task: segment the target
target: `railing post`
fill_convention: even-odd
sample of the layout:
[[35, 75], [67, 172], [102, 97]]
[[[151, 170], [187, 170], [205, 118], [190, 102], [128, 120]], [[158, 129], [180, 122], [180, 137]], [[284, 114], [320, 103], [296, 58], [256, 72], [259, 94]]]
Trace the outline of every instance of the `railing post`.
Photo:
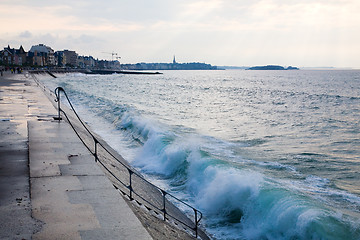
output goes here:
[[58, 121], [60, 121], [61, 120], [60, 115], [60, 91], [58, 91], [58, 100], [57, 98], [58, 104]]
[[195, 215], [195, 222], [194, 220], [195, 224], [195, 235], [197, 239], [198, 236], [198, 224], [197, 215], [197, 211], [198, 210], [194, 209]]
[[130, 191], [130, 195], [129, 198], [130, 196], [130, 200], [133, 200], [132, 195], [133, 188], [132, 187], [132, 177], [133, 171], [128, 168], [129, 176], [129, 187], [128, 187]]
[[166, 221], [166, 195], [167, 193], [163, 190], [161, 190], [163, 197], [163, 209], [164, 221]]
[[97, 146], [98, 140], [97, 139], [93, 137], [94, 143], [94, 148], [95, 154], [94, 152], [95, 158], [95, 162], [99, 161], [98, 160], [97, 150]]

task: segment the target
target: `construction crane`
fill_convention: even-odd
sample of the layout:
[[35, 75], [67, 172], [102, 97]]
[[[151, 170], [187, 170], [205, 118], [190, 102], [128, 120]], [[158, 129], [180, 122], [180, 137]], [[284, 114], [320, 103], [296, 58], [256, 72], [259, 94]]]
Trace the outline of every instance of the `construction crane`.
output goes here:
[[[111, 52], [103, 52], [101, 53], [111, 54], [112, 56], [112, 62], [114, 57], [115, 56], [119, 55], [118, 54], [114, 52], [109, 53]], [[115, 59], [121, 58], [119, 57], [115, 57], [117, 58]]]

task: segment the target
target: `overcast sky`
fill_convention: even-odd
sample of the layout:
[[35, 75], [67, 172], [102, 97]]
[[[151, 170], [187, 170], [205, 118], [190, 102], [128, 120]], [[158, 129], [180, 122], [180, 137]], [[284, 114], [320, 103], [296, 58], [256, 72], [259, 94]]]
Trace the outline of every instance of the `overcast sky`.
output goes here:
[[360, 0], [180, 0], [56, 0], [0, 0], [0, 48], [9, 45], [18, 49], [21, 43], [27, 52], [32, 45], [42, 43], [52, 47], [55, 51], [65, 49], [74, 50], [81, 55], [89, 55], [103, 59], [111, 59], [111, 55], [102, 52], [115, 52], [119, 54], [121, 63], [154, 62], [170, 62], [175, 54], [178, 62], [205, 62], [214, 65], [226, 65], [245, 66], [275, 64], [286, 66], [313, 67], [327, 66], [360, 68]]

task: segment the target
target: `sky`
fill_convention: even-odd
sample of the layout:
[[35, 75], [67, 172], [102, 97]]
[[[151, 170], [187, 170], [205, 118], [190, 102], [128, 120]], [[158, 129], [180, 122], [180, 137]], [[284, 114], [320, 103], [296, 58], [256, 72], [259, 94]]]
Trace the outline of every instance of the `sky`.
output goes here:
[[220, 66], [248, 66], [274, 64], [284, 66], [313, 67], [347, 67], [360, 69], [360, 0], [354, 0], [102, 0], [0, 0], [0, 48], [8, 46], [18, 48], [21, 44], [27, 52], [32, 46], [41, 43], [49, 46], [56, 51], [65, 49], [74, 50], [81, 55], [91, 55], [96, 58], [111, 60], [113, 52], [118, 54], [121, 63], [153, 62], [171, 62], [175, 54], [177, 62], [204, 62]]

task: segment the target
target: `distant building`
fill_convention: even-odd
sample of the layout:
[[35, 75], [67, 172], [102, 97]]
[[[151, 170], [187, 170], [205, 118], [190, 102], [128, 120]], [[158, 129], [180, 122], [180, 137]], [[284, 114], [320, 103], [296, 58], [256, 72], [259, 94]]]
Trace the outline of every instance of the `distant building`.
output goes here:
[[[43, 44], [39, 44], [39, 45], [33, 45], [29, 51], [28, 57], [30, 57], [30, 63], [32, 62], [32, 64], [30, 65], [45, 66], [53, 66], [55, 65], [55, 61], [54, 50], [50, 47], [47, 46]], [[31, 60], [32, 57], [32, 61]]]
[[[78, 65], [78, 54], [74, 51], [66, 50], [62, 50], [64, 51], [57, 51], [55, 54], [55, 56], [57, 60], [57, 66], [62, 67], [66, 67], [64, 66], [71, 67], [77, 67]], [[83, 62], [82, 60], [79, 61]]]
[[5, 50], [0, 51], [0, 62], [1, 60], [2, 64], [9, 65], [16, 65], [21, 66], [25, 64], [26, 62], [26, 58], [27, 54], [21, 45], [19, 49], [12, 48], [8, 45], [9, 46], [3, 49]]
[[35, 51], [33, 52], [28, 52], [27, 61], [29, 65], [36, 66], [44, 66], [48, 65], [46, 63], [47, 56], [43, 53]]
[[27, 53], [22, 46], [22, 44], [18, 50], [16, 50], [16, 53], [19, 57], [19, 61], [20, 59], [19, 64], [20, 62], [21, 60], [21, 64], [18, 65], [22, 65], [26, 64], [26, 61]]
[[90, 69], [94, 68], [96, 64], [96, 60], [91, 56], [84, 56], [84, 62], [85, 68]]
[[119, 61], [117, 60], [110, 61], [104, 60], [97, 60], [95, 63], [95, 68], [102, 69], [121, 69], [121, 66]]
[[8, 45], [8, 48], [4, 48], [4, 50], [0, 52], [1, 56], [0, 55], [1, 59], [1, 62], [5, 65], [12, 65], [14, 61], [14, 57], [12, 51], [9, 50], [10, 47]]
[[79, 68], [86, 69], [93, 69], [96, 65], [96, 60], [91, 56], [78, 56], [77, 61], [77, 65]]
[[77, 58], [78, 54], [74, 51], [64, 50], [63, 52], [65, 60], [65, 65], [74, 67], [77, 66]]
[[55, 57], [56, 66], [62, 67], [65, 66], [66, 63], [64, 57], [63, 51], [56, 51], [54, 55]]
[[85, 61], [84, 56], [78, 56], [77, 59], [77, 65], [78, 67], [83, 69], [86, 68], [85, 63]]

